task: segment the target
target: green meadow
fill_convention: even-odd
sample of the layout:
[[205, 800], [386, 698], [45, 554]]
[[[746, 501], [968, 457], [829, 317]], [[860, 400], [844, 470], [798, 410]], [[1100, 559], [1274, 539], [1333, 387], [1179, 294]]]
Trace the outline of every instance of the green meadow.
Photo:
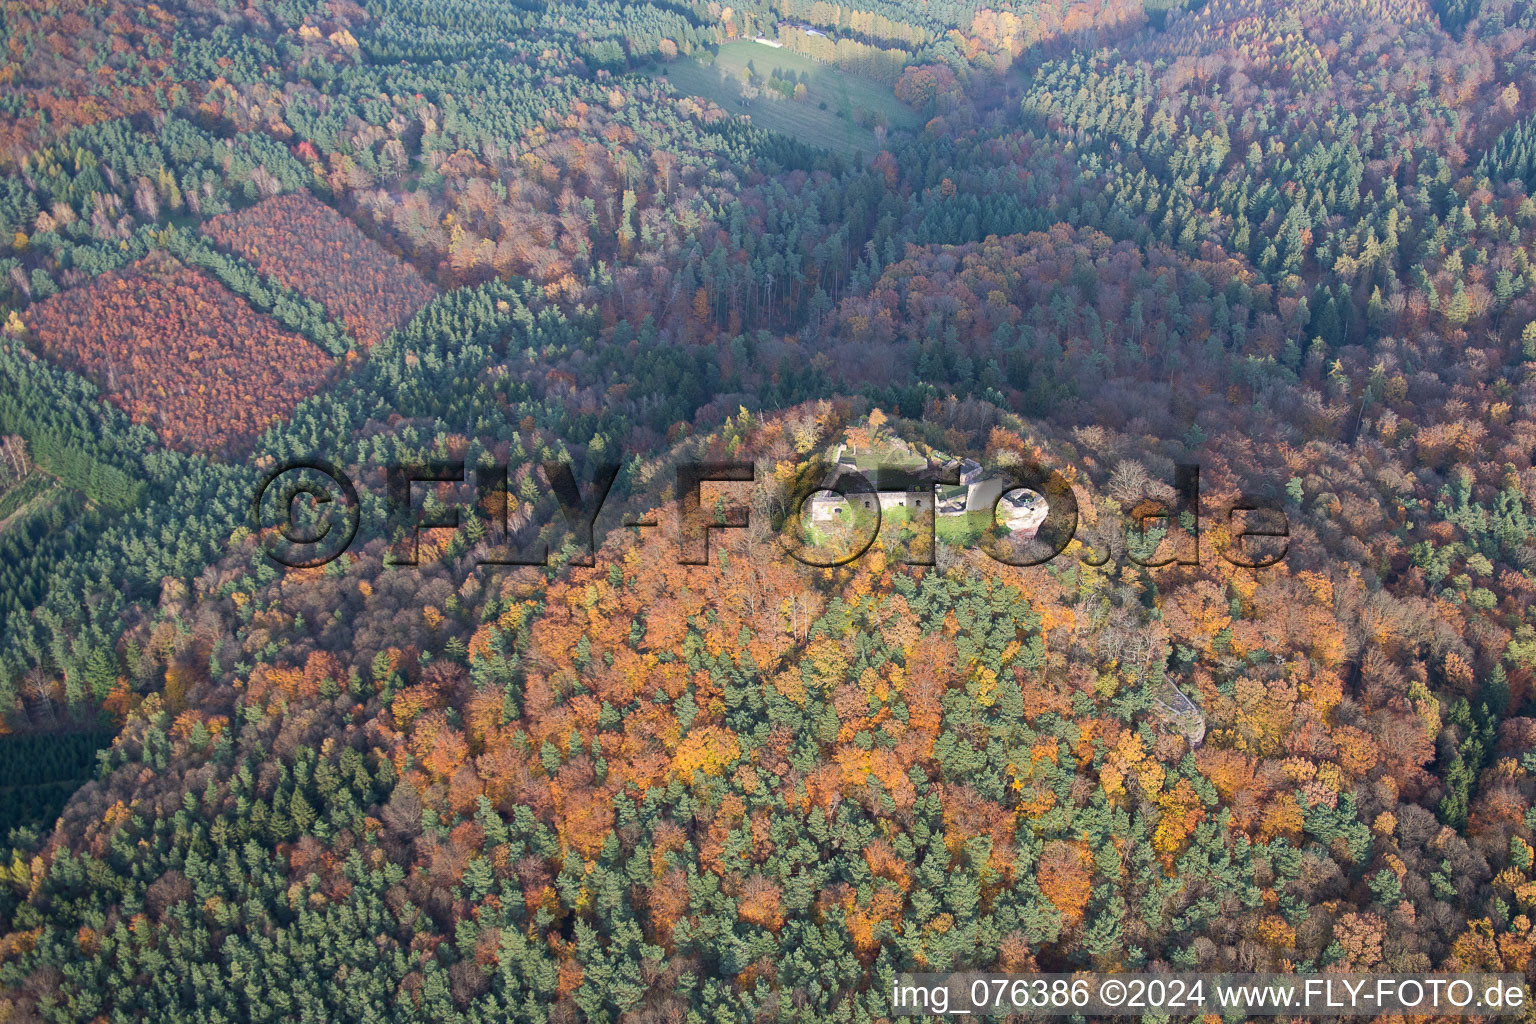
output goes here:
[[747, 114], [755, 125], [817, 145], [871, 156], [881, 148], [876, 126], [892, 130], [915, 128], [919, 117], [897, 100], [888, 85], [813, 60], [803, 54], [753, 41], [728, 42], [700, 59], [682, 59], [664, 66], [656, 73], [684, 93], [708, 98], [732, 114]]

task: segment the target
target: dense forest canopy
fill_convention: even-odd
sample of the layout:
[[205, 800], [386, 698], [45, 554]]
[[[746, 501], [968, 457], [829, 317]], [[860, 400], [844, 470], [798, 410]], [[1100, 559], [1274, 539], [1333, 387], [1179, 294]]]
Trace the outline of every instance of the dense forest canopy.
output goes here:
[[[922, 971], [1529, 971], [1536, 942], [1536, 377], [1536, 5], [1523, 0], [949, 0], [544, 2], [529, 0], [16, 0], [0, 22], [0, 795], [0, 1021], [886, 1021], [895, 976]], [[1076, 504], [1076, 537], [1045, 565], [1014, 568], [988, 555], [1007, 528], [987, 510], [925, 521], [905, 508], [888, 514], [864, 557], [834, 568], [789, 559], [790, 493], [841, 453], [867, 467], [895, 451], [941, 463], [1054, 467]], [[253, 492], [266, 475], [318, 459], [357, 484], [357, 534], [341, 556], [310, 568], [279, 565]], [[386, 467], [461, 465], [465, 482], [416, 485], [417, 512], [461, 525], [411, 534], [418, 557], [400, 566]], [[714, 527], [709, 565], [679, 563], [678, 475], [687, 464], [735, 465], [753, 484], [704, 483], [694, 528]], [[1229, 559], [1241, 503], [1284, 515], [1286, 557], [1259, 569]], [[587, 501], [602, 467], [617, 467], [589, 551], [553, 465]], [[494, 546], [549, 552], [543, 564], [484, 566]], [[1199, 466], [1199, 508], [1181, 499], [1188, 466]]]

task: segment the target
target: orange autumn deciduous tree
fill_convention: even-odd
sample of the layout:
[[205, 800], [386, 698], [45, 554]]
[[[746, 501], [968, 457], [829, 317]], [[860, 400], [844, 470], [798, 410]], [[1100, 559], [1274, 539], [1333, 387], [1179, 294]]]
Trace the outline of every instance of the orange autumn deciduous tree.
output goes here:
[[1180, 778], [1174, 788], [1160, 794], [1157, 798], [1160, 815], [1152, 840], [1153, 847], [1164, 857], [1165, 864], [1171, 869], [1175, 855], [1181, 850], [1195, 828], [1204, 817], [1203, 803], [1187, 778]]
[[1292, 793], [1282, 793], [1276, 795], [1266, 804], [1262, 813], [1259, 830], [1259, 838], [1263, 841], [1283, 837], [1295, 842], [1299, 840], [1303, 821], [1301, 806]]
[[156, 251], [127, 269], [110, 271], [77, 288], [60, 293], [29, 309], [28, 320], [45, 354], [98, 383], [105, 395], [137, 422], [153, 428], [165, 443], [189, 451], [234, 451], [319, 388], [334, 361], [316, 345], [257, 312], [213, 278]]
[[449, 724], [446, 714], [440, 710], [433, 710], [424, 715], [415, 725], [411, 738], [412, 751], [420, 764], [439, 779], [447, 779], [468, 760], [468, 748], [463, 735]]
[[1344, 952], [1345, 958], [1344, 965], [1347, 969], [1361, 971], [1373, 969], [1381, 962], [1383, 941], [1386, 935], [1385, 922], [1373, 912], [1343, 914], [1334, 925], [1334, 937]]
[[939, 96], [952, 92], [955, 86], [955, 75], [947, 65], [941, 64], [907, 66], [899, 77], [894, 87], [894, 93], [900, 101], [914, 107], [924, 106]]
[[742, 920], [776, 932], [785, 924], [779, 885], [760, 875], [753, 875], [743, 884], [737, 906], [738, 917]]
[[505, 693], [499, 686], [490, 686], [476, 691], [469, 701], [464, 716], [466, 736], [473, 749], [478, 752], [493, 744], [501, 733], [505, 702]]
[[1061, 912], [1064, 926], [1073, 927], [1082, 921], [1092, 890], [1091, 858], [1085, 844], [1054, 840], [1045, 845], [1036, 873], [1036, 880], [1042, 893]]
[[1223, 804], [1231, 809], [1234, 825], [1246, 830], [1255, 830], [1263, 810], [1263, 802], [1269, 791], [1266, 770], [1261, 761], [1236, 751], [1203, 746], [1196, 753], [1196, 761], [1202, 773], [1215, 786]]
[[854, 948], [864, 957], [871, 957], [881, 944], [876, 930], [882, 922], [897, 923], [900, 919], [903, 905], [901, 898], [887, 890], [881, 889], [874, 894], [867, 905], [861, 905], [853, 893], [848, 893], [843, 900], [845, 920]]
[[250, 208], [213, 217], [202, 228], [212, 240], [252, 262], [259, 270], [321, 304], [331, 316], [339, 318], [362, 344], [371, 347], [431, 299], [435, 291], [412, 266], [382, 248], [347, 218], [303, 191], [270, 198]]
[[890, 881], [903, 891], [907, 891], [912, 886], [907, 864], [897, 854], [891, 843], [884, 839], [878, 839], [869, 845], [864, 852], [865, 859], [872, 874]]
[[701, 867], [718, 875], [726, 875], [727, 869], [723, 861], [726, 845], [734, 830], [741, 824], [745, 811], [745, 804], [738, 795], [731, 793], [722, 798], [705, 835], [699, 843], [699, 862]]
[[1173, 635], [1198, 650], [1207, 653], [1212, 652], [1215, 636], [1232, 624], [1228, 601], [1212, 583], [1203, 580], [1179, 590], [1163, 603], [1164, 620]]
[[684, 850], [688, 841], [687, 832], [675, 822], [670, 820], [663, 820], [656, 825], [652, 838], [653, 842], [651, 858], [652, 873], [659, 878], [667, 868], [669, 854], [674, 854]]
[[674, 867], [661, 876], [647, 891], [647, 901], [654, 937], [664, 948], [671, 948], [673, 931], [677, 924], [686, 917], [689, 905], [689, 896], [687, 876], [681, 868]]
[[407, 688], [396, 695], [389, 708], [397, 728], [406, 729], [427, 710], [441, 707], [441, 695], [435, 687], [420, 684]]
[[178, 712], [186, 707], [189, 694], [196, 681], [196, 674], [191, 666], [177, 659], [168, 667], [165, 676], [165, 684], [163, 698], [166, 708], [173, 713]]
[[1331, 738], [1337, 749], [1339, 765], [1351, 776], [1362, 777], [1368, 774], [1379, 762], [1379, 750], [1373, 737], [1364, 730], [1353, 726], [1339, 725], [1332, 730]]
[[615, 818], [610, 792], [605, 788], [580, 784], [568, 788], [564, 785], [555, 785], [556, 808], [559, 816], [558, 826], [561, 837], [585, 858], [595, 858], [602, 850], [613, 829]]
[[690, 780], [696, 772], [711, 776], [720, 776], [741, 755], [735, 734], [720, 726], [708, 726], [691, 732], [679, 743], [672, 765], [672, 770], [681, 780]]
[[314, 651], [306, 659], [304, 673], [304, 683], [307, 693], [318, 693], [324, 681], [340, 682], [346, 679], [346, 672], [340, 660], [334, 653], [327, 651]]

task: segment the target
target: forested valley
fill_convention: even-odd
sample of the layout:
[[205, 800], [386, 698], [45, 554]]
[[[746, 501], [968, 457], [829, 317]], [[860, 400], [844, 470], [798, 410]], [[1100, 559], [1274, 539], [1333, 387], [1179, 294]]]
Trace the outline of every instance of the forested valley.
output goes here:
[[[797, 0], [600, 2], [513, 0], [15, 0], [0, 17], [0, 837], [0, 1021], [885, 1022], [897, 974], [952, 971], [1506, 972], [1531, 976], [1536, 927], [1536, 266], [1536, 5], [1523, 0]], [[769, 492], [819, 472], [831, 452], [893, 449], [1059, 469], [1077, 508], [1077, 536], [1045, 565], [1009, 566], [987, 554], [994, 521], [943, 527], [931, 559], [911, 557], [920, 530], [898, 515], [860, 560], [819, 568], [784, 555], [787, 509], [762, 488], [706, 483], [711, 559], [682, 565], [677, 485], [685, 465], [742, 463]], [[321, 459], [358, 484], [357, 538], [323, 566], [280, 565], [252, 497], [266, 473]], [[494, 501], [449, 482], [417, 490], [423, 515], [458, 509], [460, 528], [412, 530], [416, 564], [401, 564], [384, 467], [431, 462], [506, 478]], [[1285, 514], [1285, 558], [1258, 568], [1236, 564], [1227, 507], [1253, 499]], [[618, 467], [589, 553], [546, 467], [559, 462], [585, 487], [601, 465]], [[494, 522], [546, 564], [483, 565]], [[1185, 465], [1199, 465], [1199, 515], [1173, 512]], [[1162, 527], [1126, 530], [1149, 507]]]

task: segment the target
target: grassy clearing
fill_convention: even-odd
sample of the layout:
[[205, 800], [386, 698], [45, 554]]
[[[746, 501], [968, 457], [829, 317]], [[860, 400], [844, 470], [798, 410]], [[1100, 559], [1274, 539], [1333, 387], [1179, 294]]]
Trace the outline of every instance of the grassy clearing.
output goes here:
[[[752, 41], [737, 41], [724, 44], [704, 61], [683, 59], [663, 66], [657, 73], [683, 93], [706, 97], [733, 114], [748, 114], [755, 125], [828, 148], [873, 155], [881, 149], [877, 127], [892, 130], [915, 128], [919, 118], [894, 98], [889, 86], [817, 62], [791, 50]], [[796, 85], [804, 85], [803, 95], [796, 99]]]
[[0, 495], [0, 533], [13, 522], [18, 521], [27, 515], [41, 510], [58, 497], [55, 491], [57, 482], [53, 478], [34, 471], [18, 484]]
[[994, 512], [990, 509], [968, 511], [956, 516], [937, 516], [935, 526], [936, 538], [939, 542], [958, 547], [969, 547], [977, 545], [985, 533], [995, 525]]
[[895, 470], [899, 469], [915, 472], [922, 470], [927, 464], [925, 460], [916, 456], [894, 452], [860, 452], [852, 457], [853, 464], [861, 472], [868, 474], [884, 469]]

